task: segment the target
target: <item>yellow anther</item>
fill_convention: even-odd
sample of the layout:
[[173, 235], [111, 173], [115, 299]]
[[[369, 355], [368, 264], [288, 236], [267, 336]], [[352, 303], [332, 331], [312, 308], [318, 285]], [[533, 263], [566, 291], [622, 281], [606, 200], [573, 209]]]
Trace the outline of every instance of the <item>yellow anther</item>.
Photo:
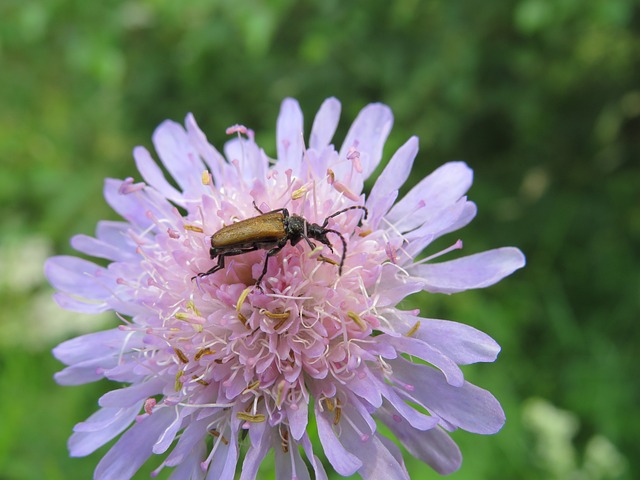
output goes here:
[[189, 362], [189, 360], [188, 358], [183, 351], [179, 349], [174, 347], [174, 350], [178, 358], [185, 364]]
[[371, 234], [372, 232], [372, 230], [368, 229], [370, 230], [366, 230], [360, 231], [358, 235], [361, 237], [365, 237]]
[[187, 300], [186, 307], [189, 311], [190, 310], [198, 316], [201, 317], [201, 313], [200, 312], [193, 301], [191, 300], [189, 300], [188, 302]]
[[181, 378], [184, 374], [184, 370], [180, 370], [176, 373], [175, 382], [175, 386], [174, 384], [175, 391], [180, 391], [183, 385], [183, 383], [181, 380]]
[[202, 233], [205, 231], [200, 226], [185, 224], [184, 227], [185, 230], [192, 231], [198, 233]]
[[333, 422], [334, 426], [337, 426], [339, 424], [341, 417], [341, 407], [337, 406], [335, 412], [334, 420]]
[[243, 290], [243, 291], [239, 297], [236, 306], [236, 311], [239, 313], [242, 306], [248, 295], [252, 289], [254, 287], [248, 287]]
[[282, 313], [274, 313], [269, 311], [265, 309], [260, 309], [260, 313], [272, 319], [285, 319], [289, 318], [290, 314], [290, 311], [286, 311]]
[[421, 321], [419, 319], [405, 335], [407, 337], [411, 337], [417, 332], [421, 325]]
[[282, 441], [281, 444], [282, 449], [284, 453], [288, 453], [289, 449], [289, 434], [288, 430], [281, 430], [281, 432], [280, 436]]
[[208, 431], [213, 437], [218, 438], [226, 445], [230, 444], [229, 443], [229, 441], [215, 429], [213, 428]]
[[210, 355], [216, 352], [214, 351], [216, 350], [212, 350], [208, 347], [203, 349], [202, 349], [197, 352], [194, 357], [194, 360], [199, 360], [202, 356], [206, 355]]
[[238, 419], [246, 421], [252, 423], [260, 423], [265, 422], [266, 418], [265, 415], [261, 414], [255, 414], [255, 415], [244, 412], [238, 412], [236, 415]]
[[201, 180], [203, 185], [209, 185], [211, 181], [211, 176], [209, 172], [210, 171], [204, 170], [202, 173]]
[[255, 389], [260, 386], [260, 382], [261, 381], [257, 380], [248, 385], [247, 388], [241, 393], [247, 393]]
[[329, 398], [325, 398], [325, 404], [327, 408], [330, 412], [333, 412], [336, 406], [336, 405], [333, 399]]
[[332, 259], [324, 256], [322, 255], [321, 254], [318, 258], [319, 260], [332, 265], [337, 266], [339, 265], [339, 263]]
[[347, 311], [347, 316], [357, 324], [363, 332], [366, 331], [367, 327], [366, 323], [362, 320], [358, 314], [352, 311]]
[[292, 193], [292, 199], [295, 200], [296, 200], [302, 197], [306, 194], [308, 190], [306, 186], [302, 186], [302, 187], [296, 190]]
[[273, 328], [277, 331], [278, 330], [283, 326], [287, 319], [288, 318], [284, 318], [279, 321], [279, 322], [275, 324]]
[[279, 408], [281, 406], [283, 398], [283, 395], [286, 384], [285, 380], [281, 380], [277, 387], [277, 393], [276, 404]]

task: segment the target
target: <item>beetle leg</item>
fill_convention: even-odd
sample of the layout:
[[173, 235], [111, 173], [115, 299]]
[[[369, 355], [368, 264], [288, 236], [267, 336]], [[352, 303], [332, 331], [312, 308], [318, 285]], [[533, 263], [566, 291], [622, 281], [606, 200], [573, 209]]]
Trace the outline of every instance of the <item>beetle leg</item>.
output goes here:
[[254, 199], [253, 204], [254, 208], [261, 214], [263, 215], [267, 214], [272, 213], [282, 212], [285, 219], [289, 217], [289, 213], [287, 209], [288, 208], [281, 208], [267, 212], [262, 212], [264, 211], [260, 210]]
[[207, 271], [202, 273], [198, 273], [197, 277], [202, 277], [210, 275], [224, 268], [225, 266], [225, 257], [239, 255], [250, 252], [255, 251], [261, 248], [255, 245], [254, 247], [242, 249], [228, 250], [223, 253], [218, 254], [218, 263], [213, 267]]
[[206, 272], [198, 273], [197, 276], [201, 278], [212, 274], [224, 268], [224, 264], [225, 256], [226, 255], [222, 254], [218, 256], [218, 261], [217, 265], [216, 265], [207, 271]]
[[277, 244], [277, 246], [269, 250], [266, 255], [263, 270], [261, 274], [256, 283], [257, 287], [262, 290], [261, 284], [262, 280], [267, 273], [269, 258], [275, 255], [284, 248], [288, 240], [286, 237], [282, 241]]

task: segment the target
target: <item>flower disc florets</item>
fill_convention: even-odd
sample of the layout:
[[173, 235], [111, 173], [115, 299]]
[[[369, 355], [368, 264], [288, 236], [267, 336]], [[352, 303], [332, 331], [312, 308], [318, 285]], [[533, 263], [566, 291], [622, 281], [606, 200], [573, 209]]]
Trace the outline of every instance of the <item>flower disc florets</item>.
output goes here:
[[[340, 151], [331, 146], [341, 107], [335, 99], [326, 100], [315, 119], [308, 146], [302, 139], [302, 114], [295, 100], [284, 101], [277, 126], [277, 161], [272, 162], [255, 143], [252, 131], [240, 125], [227, 130], [236, 137], [225, 145], [224, 157], [208, 143], [190, 115], [184, 128], [172, 122], [163, 122], [153, 137], [160, 159], [178, 186], [169, 182], [145, 148], [135, 148], [134, 157], [144, 182], [106, 180], [105, 198], [125, 221], [98, 223], [96, 238], [75, 236], [72, 243], [80, 252], [112, 261], [106, 268], [76, 257], [56, 257], [47, 262], [46, 273], [58, 292], [55, 299], [65, 308], [90, 313], [113, 310], [124, 320], [118, 329], [76, 338], [57, 347], [53, 353], [69, 366], [55, 377], [62, 384], [77, 384], [105, 378], [130, 385], [102, 396], [98, 413], [76, 426], [70, 441], [71, 455], [85, 455], [124, 432], [96, 468], [96, 478], [130, 478], [151, 455], [169, 452], [159, 467], [175, 467], [172, 478], [234, 478], [242, 444], [247, 446], [240, 478], [253, 478], [268, 451], [274, 448], [278, 478], [306, 478], [303, 450], [316, 478], [327, 478], [321, 462], [314, 455], [308, 431], [312, 415], [325, 454], [335, 470], [344, 476], [358, 472], [365, 478], [407, 478], [400, 450], [377, 431], [376, 420], [385, 423], [410, 452], [444, 474], [460, 467], [460, 451], [445, 432], [458, 428], [485, 434], [497, 432], [505, 421], [501, 407], [491, 394], [466, 382], [458, 365], [495, 360], [500, 348], [489, 336], [459, 323], [418, 317], [418, 312], [397, 309], [398, 302], [417, 291], [449, 293], [491, 285], [525, 264], [519, 249], [503, 248], [438, 263], [432, 259], [462, 246], [460, 242], [417, 263], [414, 258], [435, 239], [467, 224], [476, 213], [475, 205], [464, 197], [473, 175], [463, 162], [445, 164], [423, 180], [394, 206], [400, 187], [407, 178], [418, 149], [413, 136], [393, 156], [367, 197], [362, 186], [382, 159], [382, 149], [393, 120], [389, 108], [378, 104], [367, 106], [354, 122]], [[267, 223], [263, 214], [281, 209], [327, 229], [328, 245], [310, 238], [272, 250], [288, 231]], [[254, 217], [250, 231], [235, 232], [221, 269], [205, 276], [220, 258], [212, 258], [211, 237], [225, 227]], [[260, 237], [275, 229], [276, 239]], [[268, 260], [265, 277], [256, 284]], [[328, 219], [333, 214], [349, 207], [356, 207]]]

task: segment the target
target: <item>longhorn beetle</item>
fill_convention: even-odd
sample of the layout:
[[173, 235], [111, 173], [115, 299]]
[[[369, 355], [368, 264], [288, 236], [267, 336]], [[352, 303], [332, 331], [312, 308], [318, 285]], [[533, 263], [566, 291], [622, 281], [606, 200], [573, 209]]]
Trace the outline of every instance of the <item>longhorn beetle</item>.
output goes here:
[[326, 217], [322, 225], [308, 222], [304, 217], [290, 213], [285, 207], [265, 213], [260, 210], [254, 202], [254, 206], [260, 215], [225, 226], [212, 235], [211, 240], [210, 257], [213, 261], [217, 256], [217, 264], [207, 271], [198, 274], [197, 277], [203, 277], [214, 273], [224, 268], [226, 257], [234, 256], [261, 249], [267, 249], [264, 266], [261, 274], [256, 283], [261, 290], [260, 284], [267, 271], [269, 258], [277, 254], [289, 241], [293, 247], [304, 239], [312, 250], [317, 246], [309, 239], [313, 239], [327, 246], [333, 253], [333, 247], [327, 236], [328, 232], [338, 236], [342, 242], [343, 248], [338, 270], [341, 275], [347, 249], [345, 237], [338, 231], [327, 228], [329, 219], [353, 209], [360, 209], [364, 211], [363, 218], [367, 219], [368, 211], [365, 206], [352, 206], [341, 210]]

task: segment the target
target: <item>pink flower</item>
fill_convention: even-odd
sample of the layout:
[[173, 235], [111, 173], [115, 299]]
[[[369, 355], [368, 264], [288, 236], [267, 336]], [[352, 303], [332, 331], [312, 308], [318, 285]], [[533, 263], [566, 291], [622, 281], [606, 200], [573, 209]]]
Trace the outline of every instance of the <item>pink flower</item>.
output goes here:
[[[308, 478], [300, 446], [318, 479], [327, 476], [312, 449], [313, 422], [325, 454], [335, 471], [345, 476], [358, 472], [363, 478], [409, 478], [399, 448], [376, 430], [376, 419], [387, 425], [409, 452], [444, 474], [459, 468], [461, 452], [446, 432], [459, 428], [481, 434], [497, 433], [506, 419], [499, 403], [490, 393], [465, 381], [459, 365], [494, 361], [500, 348], [489, 336], [464, 324], [420, 317], [417, 311], [402, 311], [397, 304], [414, 292], [451, 293], [492, 285], [524, 265], [524, 257], [517, 248], [501, 248], [445, 261], [431, 261], [451, 250], [462, 248], [461, 242], [416, 263], [415, 258], [430, 242], [471, 222], [477, 207], [464, 196], [472, 182], [472, 171], [462, 162], [447, 163], [433, 172], [396, 203], [399, 188], [406, 181], [418, 151], [417, 137], [410, 138], [393, 156], [366, 198], [362, 186], [381, 160], [383, 146], [392, 124], [390, 108], [376, 103], [362, 109], [339, 152], [330, 143], [338, 122], [341, 104], [335, 99], [326, 99], [315, 118], [308, 145], [303, 141], [303, 117], [297, 101], [285, 99], [277, 124], [277, 161], [273, 161], [255, 144], [253, 132], [238, 124], [228, 130], [236, 137], [225, 145], [224, 156], [210, 145], [190, 114], [185, 128], [167, 120], [152, 137], [159, 157], [175, 183], [169, 182], [147, 150], [138, 146], [133, 154], [144, 183], [107, 179], [104, 198], [125, 221], [99, 221], [95, 238], [78, 234], [71, 243], [81, 253], [111, 261], [106, 268], [76, 257], [62, 256], [49, 259], [44, 270], [58, 291], [54, 297], [63, 308], [88, 313], [115, 311], [122, 320], [121, 327], [65, 341], [53, 353], [68, 366], [55, 376], [59, 384], [74, 385], [106, 378], [128, 386], [111, 391], [99, 399], [100, 410], [76, 427], [68, 445], [73, 456], [87, 455], [120, 434], [95, 471], [96, 479], [129, 478], [154, 454], [163, 455], [159, 469], [174, 466], [173, 478], [233, 478], [240, 461], [240, 443], [248, 447], [241, 464], [241, 478], [253, 479], [263, 458], [273, 447], [278, 478]], [[225, 257], [224, 269], [199, 278], [219, 261], [210, 257], [211, 236], [226, 225], [260, 215], [253, 203], [264, 212], [283, 208], [321, 226], [329, 215], [351, 206], [366, 206], [369, 215], [355, 208], [329, 219], [326, 226], [345, 237], [346, 250], [337, 234], [328, 233], [330, 244], [312, 248], [304, 241], [287, 246], [271, 257], [259, 289], [255, 284], [265, 266], [265, 249]]]

